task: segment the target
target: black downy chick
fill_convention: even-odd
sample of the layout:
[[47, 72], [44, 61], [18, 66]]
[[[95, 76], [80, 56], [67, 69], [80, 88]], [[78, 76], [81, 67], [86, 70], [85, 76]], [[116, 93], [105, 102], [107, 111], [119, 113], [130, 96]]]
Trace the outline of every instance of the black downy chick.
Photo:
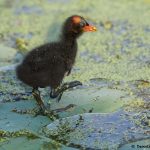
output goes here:
[[16, 69], [17, 77], [26, 84], [32, 87], [33, 87], [33, 92], [32, 90], [33, 95], [36, 100], [42, 111], [45, 111], [45, 106], [40, 96], [40, 91], [38, 91], [38, 87], [43, 88], [48, 86], [51, 87], [51, 91], [50, 96], [52, 98], [56, 98], [57, 96], [59, 101], [60, 100], [63, 92], [67, 89], [80, 85], [82, 85], [81, 82], [77, 81], [62, 84], [63, 79], [65, 75], [69, 75], [74, 64], [77, 52], [77, 38], [82, 35], [83, 32], [93, 31], [97, 31], [95, 27], [88, 24], [86, 20], [82, 17], [77, 15], [73, 15], [66, 20], [62, 28], [62, 33], [58, 42], [52, 42], [38, 47], [29, 52], [22, 62]]

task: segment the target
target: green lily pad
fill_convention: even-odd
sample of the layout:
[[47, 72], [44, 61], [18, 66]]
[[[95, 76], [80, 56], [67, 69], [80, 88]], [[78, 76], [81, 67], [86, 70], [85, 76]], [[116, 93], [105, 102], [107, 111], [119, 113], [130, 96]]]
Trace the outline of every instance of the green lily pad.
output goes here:
[[93, 110], [91, 111], [97, 113], [99, 112], [106, 113], [115, 111], [119, 109], [124, 105], [124, 100], [121, 98], [124, 97], [128, 94], [126, 92], [119, 90], [104, 88], [100, 89], [93, 86], [92, 88], [79, 89], [75, 89], [67, 92], [64, 92], [64, 94], [62, 97], [61, 101], [58, 103], [53, 102], [53, 100], [50, 101], [52, 101], [51, 106], [51, 108], [55, 109], [63, 107], [65, 107], [70, 104], [75, 104], [76, 106], [70, 110], [68, 110], [68, 114], [66, 111], [65, 116], [68, 115], [78, 114], [88, 112], [89, 110]]
[[43, 131], [47, 137], [51, 138], [61, 143], [63, 143], [71, 147], [82, 149], [100, 150], [101, 149], [117, 149], [128, 143], [132, 141], [138, 141], [144, 139], [150, 140], [150, 136], [148, 132], [146, 132], [150, 130], [148, 126], [143, 127], [138, 125], [134, 121], [139, 119], [137, 115], [135, 120], [131, 118], [134, 117], [134, 113], [119, 111], [114, 113], [108, 114], [103, 114], [97, 113], [78, 115], [57, 120], [45, 127]]

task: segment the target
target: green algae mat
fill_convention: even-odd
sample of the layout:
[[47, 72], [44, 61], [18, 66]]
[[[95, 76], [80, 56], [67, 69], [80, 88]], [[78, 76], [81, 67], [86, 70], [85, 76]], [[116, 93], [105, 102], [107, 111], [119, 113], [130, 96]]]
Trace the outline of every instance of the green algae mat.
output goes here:
[[[1, 21], [0, 32], [0, 123], [0, 150], [12, 150], [16, 149], [23, 150], [66, 150], [85, 149], [89, 150], [112, 149], [128, 150], [133, 149], [150, 149], [150, 135], [150, 41], [150, 0], [89, 0], [28, 0], [24, 1], [18, 0], [0, 0], [0, 17]], [[59, 113], [60, 118], [52, 121], [48, 117], [39, 115], [35, 116], [37, 109], [36, 103], [32, 96], [30, 88], [17, 80], [15, 73], [15, 64], [21, 60], [23, 55], [32, 48], [44, 43], [55, 40], [59, 37], [61, 25], [66, 18], [74, 14], [82, 15], [97, 27], [98, 31], [94, 33], [87, 33], [78, 40], [79, 45], [79, 49], [76, 63], [70, 76], [65, 78], [65, 81], [80, 80], [84, 85], [65, 92], [62, 99], [58, 104], [55, 99], [49, 99], [49, 88], [41, 89], [42, 97], [47, 105], [52, 109], [61, 108], [73, 103], [75, 106], [64, 112]]]

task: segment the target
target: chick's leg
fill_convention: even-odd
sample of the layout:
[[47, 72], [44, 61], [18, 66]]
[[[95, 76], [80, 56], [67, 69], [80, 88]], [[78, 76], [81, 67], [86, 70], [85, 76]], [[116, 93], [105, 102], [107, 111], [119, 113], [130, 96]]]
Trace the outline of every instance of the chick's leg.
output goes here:
[[32, 93], [36, 101], [40, 108], [40, 109], [36, 114], [35, 116], [42, 114], [42, 115], [47, 116], [51, 119], [57, 118], [55, 119], [59, 118], [58, 114], [57, 114], [53, 111], [52, 110], [48, 110], [45, 106], [43, 100], [41, 99], [40, 92], [38, 89], [33, 89]]
[[32, 94], [40, 108], [40, 110], [44, 112], [46, 109], [46, 108], [42, 99], [41, 100], [40, 91], [37, 89], [33, 89], [32, 92]]

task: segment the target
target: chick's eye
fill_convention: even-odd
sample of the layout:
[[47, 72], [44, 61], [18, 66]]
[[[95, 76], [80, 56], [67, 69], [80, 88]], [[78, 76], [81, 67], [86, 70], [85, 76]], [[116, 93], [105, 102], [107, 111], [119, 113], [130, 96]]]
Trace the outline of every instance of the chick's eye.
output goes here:
[[84, 27], [85, 25], [85, 23], [84, 22], [80, 22], [80, 27]]

